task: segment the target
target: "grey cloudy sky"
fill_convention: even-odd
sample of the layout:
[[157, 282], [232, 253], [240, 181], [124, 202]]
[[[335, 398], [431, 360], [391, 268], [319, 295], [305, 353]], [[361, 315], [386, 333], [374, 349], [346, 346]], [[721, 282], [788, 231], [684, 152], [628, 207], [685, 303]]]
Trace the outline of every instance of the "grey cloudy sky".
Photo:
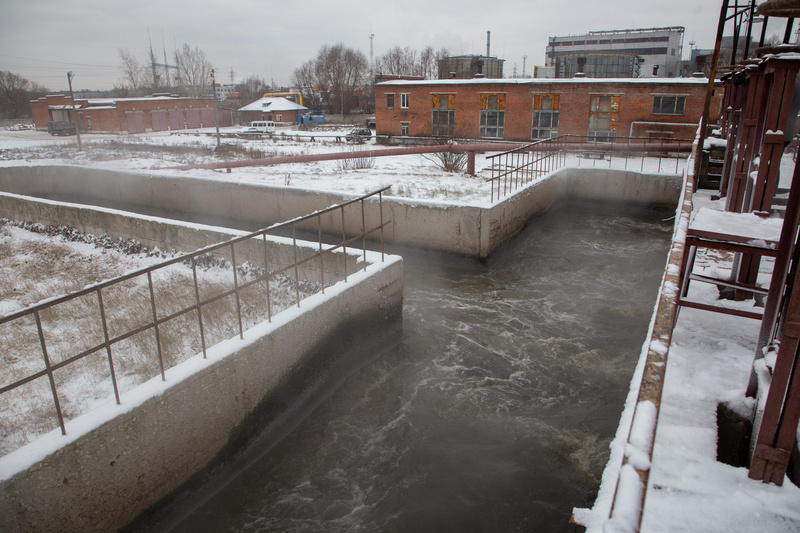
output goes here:
[[685, 26], [684, 59], [689, 56], [689, 41], [695, 41], [698, 48], [713, 48], [721, 0], [506, 0], [502, 2], [470, 0], [433, 2], [421, 0], [130, 0], [32, 0], [28, 2], [0, 0], [0, 70], [8, 70], [57, 91], [67, 88], [66, 71], [75, 72], [74, 89], [109, 89], [122, 78], [118, 49], [125, 48], [144, 61], [148, 52], [148, 28], [156, 55], [163, 62], [162, 34], [170, 59], [176, 46], [186, 43], [201, 48], [219, 71], [218, 81], [229, 82], [231, 68], [236, 81], [253, 74], [281, 85], [288, 85], [294, 69], [315, 56], [322, 45], [340, 43], [360, 50], [369, 58], [371, 33], [375, 35], [373, 42], [374, 58], [396, 45], [420, 50], [430, 45], [437, 50], [445, 46], [452, 54], [485, 54], [487, 30], [491, 31], [491, 55], [505, 59], [505, 76], [511, 76], [515, 66], [520, 74], [527, 54], [526, 73], [530, 74], [534, 65], [542, 65], [548, 37], [598, 30], [676, 26]]

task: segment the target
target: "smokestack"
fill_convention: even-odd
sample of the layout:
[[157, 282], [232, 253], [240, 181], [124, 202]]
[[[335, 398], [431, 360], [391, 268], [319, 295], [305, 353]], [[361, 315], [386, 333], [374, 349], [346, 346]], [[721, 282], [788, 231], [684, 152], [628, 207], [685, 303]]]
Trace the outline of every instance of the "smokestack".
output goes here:
[[486, 56], [487, 58], [490, 57], [490, 36], [491, 32], [489, 31], [487, 31], [487, 39], [486, 52]]

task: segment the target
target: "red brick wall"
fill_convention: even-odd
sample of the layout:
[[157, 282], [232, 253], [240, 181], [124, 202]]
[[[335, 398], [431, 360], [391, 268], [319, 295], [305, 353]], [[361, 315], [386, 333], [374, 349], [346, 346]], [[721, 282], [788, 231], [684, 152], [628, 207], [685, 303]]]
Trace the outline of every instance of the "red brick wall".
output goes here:
[[[128, 131], [127, 113], [142, 113], [145, 131], [152, 131], [153, 127], [150, 110], [179, 110], [183, 111], [191, 109], [199, 111], [213, 109], [213, 99], [189, 98], [140, 98], [138, 99], [119, 99], [109, 103], [96, 106], [88, 106], [89, 100], [76, 99], [76, 104], [83, 106], [78, 111], [79, 125], [82, 132], [90, 131], [95, 132], [124, 132]], [[53, 95], [31, 102], [32, 115], [37, 129], [46, 131], [46, 125], [50, 120], [47, 106], [71, 104], [70, 98], [62, 95]], [[211, 124], [203, 124], [206, 128], [214, 125], [213, 120]]]
[[[612, 94], [621, 97], [617, 129], [617, 137], [648, 136], [650, 131], [670, 131], [674, 138], [693, 139], [701, 116], [705, 97], [706, 81], [657, 79], [652, 81], [586, 80], [567, 81], [541, 80], [517, 81], [473, 80], [406, 82], [390, 82], [376, 85], [375, 101], [376, 131], [378, 135], [401, 135], [401, 122], [409, 122], [409, 136], [431, 136], [431, 94], [455, 94], [456, 136], [479, 138], [480, 93], [504, 93], [506, 100], [504, 140], [527, 141], [531, 139], [531, 125], [533, 110], [533, 97], [535, 93], [558, 94], [560, 98], [558, 134], [587, 135], [591, 97], [596, 94]], [[653, 96], [660, 95], [686, 95], [685, 111], [682, 115], [652, 114]], [[717, 119], [722, 90], [718, 88], [711, 104], [712, 122]], [[395, 109], [386, 109], [386, 93], [395, 94]], [[400, 108], [401, 93], [409, 93], [409, 105], [407, 109]], [[689, 126], [676, 125], [683, 123], [693, 124]], [[669, 123], [674, 125], [662, 125], [653, 123]]]
[[[262, 111], [248, 111], [242, 112], [242, 120], [247, 124], [253, 121], [272, 121], [278, 124], [296, 124], [298, 121], [298, 111], [294, 110], [290, 110], [288, 111], [274, 111], [269, 113]], [[278, 120], [278, 116], [280, 116], [280, 120]]]

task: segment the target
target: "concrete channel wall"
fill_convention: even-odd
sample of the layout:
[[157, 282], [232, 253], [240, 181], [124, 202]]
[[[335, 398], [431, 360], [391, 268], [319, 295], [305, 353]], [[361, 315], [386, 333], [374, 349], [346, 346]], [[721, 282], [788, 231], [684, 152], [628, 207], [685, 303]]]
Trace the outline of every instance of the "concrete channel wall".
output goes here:
[[[125, 397], [122, 406], [108, 406], [101, 424], [87, 424], [86, 432], [72, 431], [64, 438], [57, 430], [31, 444], [44, 452], [24, 448], [0, 458], [0, 531], [109, 531], [122, 527], [218, 456], [246, 417], [251, 416], [270, 395], [292, 381], [299, 368], [312, 371], [336, 358], [312, 355], [344, 337], [354, 338], [353, 330], [370, 323], [371, 330], [397, 326], [402, 308], [402, 262], [395, 256], [380, 264], [378, 254], [367, 254], [374, 266], [351, 277], [349, 283], [306, 300], [304, 313], [290, 313], [248, 331], [243, 341], [233, 339], [211, 349], [208, 360], [191, 361], [192, 372], [180, 365], [168, 373], [168, 382], [149, 382], [141, 398]], [[147, 217], [131, 217], [105, 209], [93, 209], [56, 202], [30, 202], [14, 194], [94, 203], [108, 207], [140, 207], [241, 219], [263, 227], [350, 199], [336, 194], [190, 178], [92, 170], [73, 167], [28, 166], [0, 168], [0, 189], [13, 194], [0, 195], [0, 215], [51, 224], [71, 224], [83, 231], [136, 238], [150, 247], [178, 248], [180, 241], [191, 242], [191, 250], [234, 232], [199, 227], [197, 235], [182, 225]], [[676, 205], [681, 191], [681, 178], [597, 169], [565, 169], [532, 184], [491, 207], [449, 205], [392, 198], [384, 201], [384, 217], [393, 220], [384, 237], [391, 241], [485, 258], [526, 224], [531, 216], [547, 210], [554, 202], [572, 197], [650, 205]], [[320, 227], [331, 233], [342, 233], [341, 215], [330, 214], [319, 218]], [[361, 231], [361, 206], [346, 214], [345, 231], [351, 234]], [[377, 224], [376, 205], [367, 212], [367, 227]]]
[[[29, 223], [38, 223], [47, 226], [67, 226], [84, 233], [108, 236], [113, 239], [134, 239], [151, 250], [157, 248], [165, 252], [174, 251], [188, 253], [247, 234], [248, 232], [227, 228], [193, 223], [178, 223], [173, 220], [140, 215], [116, 210], [42, 199], [0, 192], [0, 218]], [[356, 270], [359, 257], [353, 249], [348, 255], [339, 254], [327, 256], [321, 270], [318, 262], [305, 262], [298, 267], [300, 279], [314, 283], [335, 283]], [[295, 261], [295, 251], [291, 239], [271, 235], [266, 242], [271, 272], [291, 264]], [[236, 244], [235, 249], [237, 264], [248, 261], [255, 265], [264, 265], [264, 242], [259, 238]], [[317, 244], [298, 240], [297, 255], [299, 261], [318, 252]], [[224, 247], [215, 254], [228, 261], [231, 259], [229, 249]]]
[[[262, 227], [310, 213], [349, 200], [352, 196], [298, 189], [189, 177], [110, 171], [64, 166], [27, 166], [0, 168], [0, 191], [128, 209], [155, 209], [185, 214], [189, 219], [202, 216], [220, 220], [236, 219]], [[387, 241], [486, 258], [503, 242], [518, 232], [534, 214], [543, 212], [555, 201], [571, 197], [662, 206], [677, 204], [681, 189], [681, 176], [644, 174], [631, 171], [566, 168], [528, 185], [503, 201], [488, 207], [452, 204], [397, 198], [383, 198], [384, 217], [393, 221], [383, 234]], [[319, 222], [309, 221], [305, 228], [316, 231], [318, 223], [326, 233], [342, 234], [342, 222], [340, 213], [332, 212], [320, 217]], [[355, 203], [346, 209], [345, 231], [349, 236], [360, 233], [362, 225], [361, 206]], [[375, 227], [379, 219], [378, 209], [368, 209], [365, 218], [367, 228]]]
[[[292, 308], [245, 332], [244, 339], [234, 338], [208, 349], [208, 360], [198, 356], [167, 371], [167, 382], [156, 378], [122, 396], [122, 405], [109, 404], [67, 423], [66, 437], [57, 429], [0, 459], [0, 531], [115, 531], [170, 493], [239, 440], [238, 429], [249, 417], [258, 416], [278, 436], [356, 366], [365, 353], [355, 348], [368, 345], [367, 351], [381, 349], [369, 343], [392, 342], [401, 327], [403, 280], [401, 258], [367, 252], [368, 269], [355, 272], [356, 257], [348, 257], [349, 279], [303, 301], [301, 308]], [[0, 194], [0, 216], [51, 225], [71, 225], [86, 231], [136, 239], [153, 247], [195, 249], [242, 233], [218, 228], [176, 224], [150, 217], [129, 216], [113, 211]], [[291, 244], [270, 243], [275, 255], [285, 255]], [[325, 277], [342, 275], [339, 261]], [[366, 331], [383, 333], [363, 338]]]

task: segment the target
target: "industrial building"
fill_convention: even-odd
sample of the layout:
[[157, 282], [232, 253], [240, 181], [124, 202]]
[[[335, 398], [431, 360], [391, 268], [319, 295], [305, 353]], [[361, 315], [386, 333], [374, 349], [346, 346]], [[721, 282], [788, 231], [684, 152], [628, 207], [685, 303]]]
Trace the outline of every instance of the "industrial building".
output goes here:
[[597, 78], [642, 77], [676, 77], [680, 75], [680, 69], [685, 27], [667, 27], [663, 28], [635, 29], [590, 32], [582, 35], [550, 37], [546, 52], [547, 65], [555, 67], [555, 78], [570, 78], [579, 73], [587, 77]]
[[[651, 139], [693, 139], [702, 113], [708, 80], [703, 78], [671, 79], [606, 79], [576, 78], [567, 80], [545, 79], [478, 79], [465, 80], [392, 80], [377, 84], [375, 91], [376, 134], [380, 136], [446, 137], [516, 141], [542, 140], [567, 134], [585, 137], [591, 141], [613, 141], [618, 138], [633, 137]], [[712, 114], [718, 113], [721, 94], [716, 94], [711, 106]]]
[[[213, 98], [185, 98], [166, 94], [131, 98], [77, 98], [73, 101], [67, 94], [49, 95], [31, 102], [32, 117], [37, 130], [47, 130], [49, 122], [75, 122], [75, 113], [77, 113], [78, 125], [81, 132], [118, 132], [138, 133], [211, 127], [215, 126]], [[219, 109], [218, 114], [220, 127], [233, 125], [230, 110]]]
[[443, 58], [437, 61], [438, 71], [438, 75], [440, 79], [454, 78], [459, 79], [467, 79], [476, 77], [497, 78], [503, 78], [503, 64], [505, 60], [495, 57], [472, 55], [465, 56], [455, 56]]
[[[308, 108], [288, 98], [280, 96], [265, 96], [237, 110], [242, 113], [242, 118], [244, 122], [258, 121], [261, 120], [274, 122], [279, 125], [291, 125], [301, 123], [301, 115], [308, 111]], [[300, 97], [297, 93], [293, 98]], [[281, 94], [289, 96], [286, 92]]]

